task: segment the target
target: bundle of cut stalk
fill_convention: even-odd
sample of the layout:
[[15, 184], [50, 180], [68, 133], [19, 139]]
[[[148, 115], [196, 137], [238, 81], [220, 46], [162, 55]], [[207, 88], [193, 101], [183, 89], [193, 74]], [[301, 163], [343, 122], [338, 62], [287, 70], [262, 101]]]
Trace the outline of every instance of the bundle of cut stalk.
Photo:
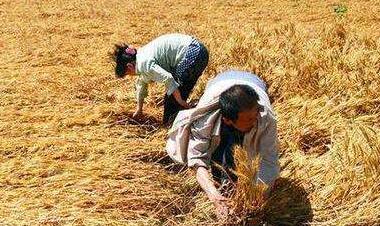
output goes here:
[[258, 174], [258, 169], [260, 160], [259, 155], [252, 159], [248, 157], [246, 150], [240, 147], [236, 147], [234, 150], [234, 154], [236, 166], [235, 173], [237, 175], [238, 179], [233, 192], [231, 195], [231, 206], [232, 214], [231, 221], [240, 224], [256, 225], [263, 221], [264, 215], [264, 209], [266, 201], [265, 198], [265, 194], [267, 190], [267, 185], [260, 183], [256, 183]]

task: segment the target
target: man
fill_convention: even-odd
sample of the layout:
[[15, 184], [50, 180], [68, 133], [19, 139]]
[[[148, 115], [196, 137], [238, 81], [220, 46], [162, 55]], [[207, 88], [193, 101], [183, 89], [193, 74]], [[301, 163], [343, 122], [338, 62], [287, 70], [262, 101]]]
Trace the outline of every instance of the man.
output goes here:
[[152, 82], [157, 82], [164, 83], [166, 87], [166, 94], [164, 100], [164, 105], [163, 124], [170, 124], [174, 119], [179, 110], [190, 108], [190, 106], [186, 101], [197, 81], [208, 64], [209, 56], [207, 48], [200, 42], [192, 36], [181, 34], [165, 34], [153, 40], [141, 48], [136, 49], [126, 44], [119, 45], [115, 45], [115, 49], [111, 56], [116, 63], [115, 70], [117, 78], [122, 78], [126, 75], [134, 76], [138, 75], [136, 86], [137, 107], [133, 117], [139, 117], [142, 113], [144, 99], [148, 93], [148, 84]]
[[[279, 174], [276, 119], [267, 94], [265, 83], [255, 75], [247, 72], [237, 71], [229, 71], [221, 74], [209, 82], [196, 108], [179, 112], [169, 133], [166, 149], [170, 157], [177, 162], [184, 163], [196, 170], [196, 179], [209, 198], [215, 205], [218, 215], [227, 215], [228, 211], [226, 200], [216, 186], [217, 182], [222, 183], [230, 179], [235, 180], [229, 170], [234, 167], [234, 163], [232, 149], [234, 145], [242, 145], [247, 152], [250, 159], [259, 155], [260, 159], [258, 178], [252, 178], [255, 182], [264, 183], [271, 186]], [[212, 167], [215, 162], [226, 170], [219, 171]]]

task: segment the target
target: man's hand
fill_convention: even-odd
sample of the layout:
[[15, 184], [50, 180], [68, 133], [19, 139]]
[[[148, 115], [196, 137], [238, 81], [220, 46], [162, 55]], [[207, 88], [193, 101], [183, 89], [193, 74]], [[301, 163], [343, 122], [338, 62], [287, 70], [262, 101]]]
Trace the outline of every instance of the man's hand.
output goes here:
[[227, 203], [228, 199], [225, 197], [219, 194], [214, 194], [216, 195], [210, 195], [208, 196], [211, 201], [213, 202], [216, 209], [216, 214], [219, 220], [226, 220], [229, 214], [229, 209]]
[[207, 195], [209, 199], [213, 202], [216, 209], [216, 213], [217, 217], [221, 220], [226, 220], [228, 216], [229, 212], [229, 207], [228, 209], [227, 203], [228, 199], [221, 194], [215, 186], [210, 172], [204, 167], [201, 166], [197, 168], [196, 175], [197, 180], [200, 185]]

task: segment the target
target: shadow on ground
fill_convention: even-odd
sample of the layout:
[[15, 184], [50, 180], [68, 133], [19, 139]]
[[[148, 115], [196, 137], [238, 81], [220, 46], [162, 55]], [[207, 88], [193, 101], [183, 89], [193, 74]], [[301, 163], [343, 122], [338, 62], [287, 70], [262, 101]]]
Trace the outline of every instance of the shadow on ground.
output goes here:
[[271, 225], [281, 226], [282, 225], [303, 225], [307, 223], [312, 221], [313, 217], [310, 201], [308, 198], [308, 195], [306, 191], [302, 186], [300, 182], [284, 178], [279, 178], [276, 182], [275, 186], [267, 203], [265, 207], [265, 215], [264, 217], [266, 222]]
[[120, 113], [115, 113], [107, 115], [108, 121], [111, 123], [107, 126], [111, 127], [116, 125], [127, 126], [136, 126], [142, 134], [152, 134], [158, 130], [159, 129], [163, 127], [161, 122], [162, 121], [153, 116], [147, 115], [146, 114], [141, 116], [137, 118], [133, 118], [133, 113], [131, 112], [122, 112]]
[[157, 151], [148, 153], [140, 154], [135, 156], [137, 160], [139, 160], [145, 163], [153, 164], [157, 164], [159, 165], [169, 173], [174, 174], [183, 173], [187, 169], [186, 165], [180, 164], [173, 161], [164, 150], [160, 151]]

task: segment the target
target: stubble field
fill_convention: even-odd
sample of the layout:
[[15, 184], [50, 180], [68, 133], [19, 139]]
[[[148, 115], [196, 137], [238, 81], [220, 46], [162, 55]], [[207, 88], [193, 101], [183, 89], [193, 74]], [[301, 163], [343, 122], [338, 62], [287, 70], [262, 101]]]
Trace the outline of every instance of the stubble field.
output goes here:
[[128, 1], [102, 0], [32, 1], [0, 1], [0, 225], [218, 225], [211, 206], [190, 173], [169, 161], [164, 152], [166, 129], [161, 127], [163, 86], [152, 85], [144, 107], [145, 118], [139, 121], [130, 119], [135, 107], [134, 92], [134, 79], [115, 80], [112, 63], [108, 55], [114, 44], [123, 41], [139, 47], [163, 33], [181, 32], [193, 35], [204, 42], [211, 54], [210, 62], [192, 96], [199, 97], [207, 80], [222, 71], [233, 68], [254, 72], [267, 81], [274, 108], [277, 114], [280, 145], [281, 178], [275, 192], [262, 211], [264, 221], [274, 225], [380, 225], [380, 211], [380, 1], [364, 1], [263, 1], [200, 1], [144, 0]]

